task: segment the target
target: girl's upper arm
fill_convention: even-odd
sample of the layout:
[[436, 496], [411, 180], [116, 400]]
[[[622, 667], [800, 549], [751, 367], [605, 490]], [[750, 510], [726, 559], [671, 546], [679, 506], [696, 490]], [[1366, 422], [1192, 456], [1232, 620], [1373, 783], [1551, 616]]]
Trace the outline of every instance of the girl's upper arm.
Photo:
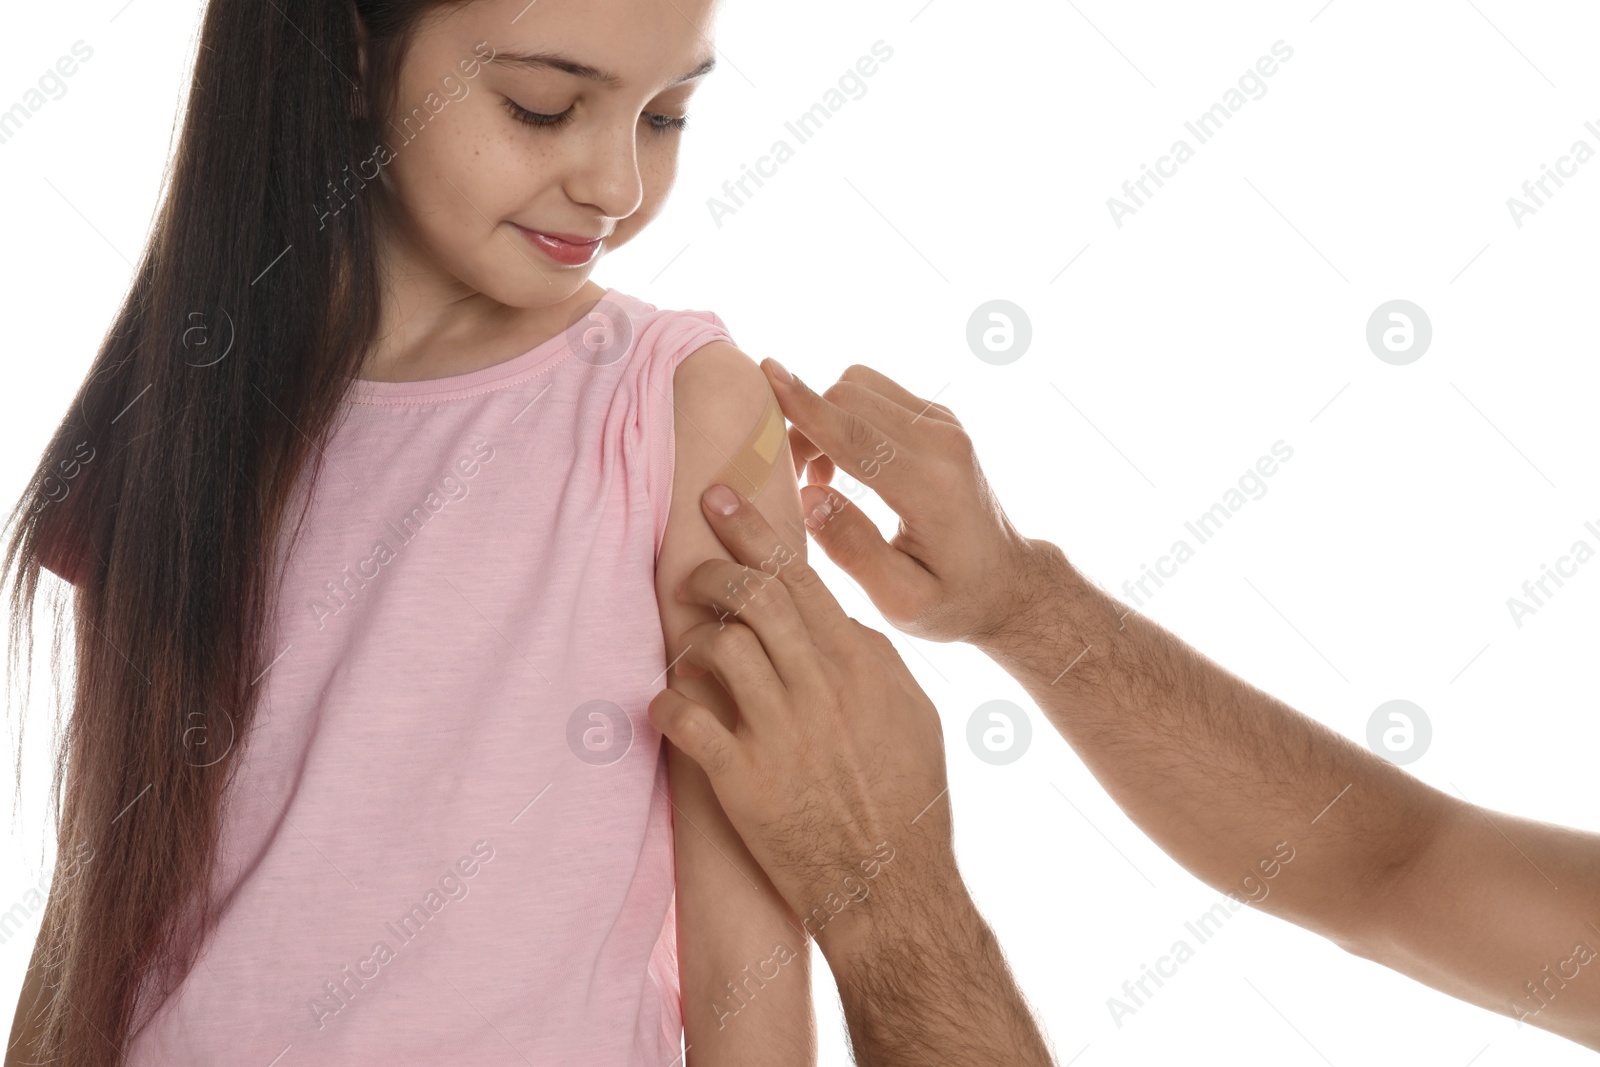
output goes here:
[[[808, 947], [798, 920], [749, 853], [725, 816], [705, 775], [691, 759], [669, 746], [668, 767], [674, 814], [681, 999], [691, 1067], [758, 1063], [808, 1067], [816, 1062]], [[697, 623], [718, 618], [710, 607], [677, 602], [675, 587], [708, 557], [732, 558], [704, 518], [699, 500], [756, 426], [772, 393], [756, 362], [728, 342], [713, 342], [692, 352], [675, 370], [673, 393], [675, 456], [668, 518], [656, 569], [656, 588], [669, 664], [684, 650], [680, 634]], [[805, 554], [806, 540], [796, 474], [786, 439], [774, 469], [752, 499], [792, 552]], [[733, 725], [739, 712], [712, 674], [687, 679], [669, 671], [664, 682]]]
[[[755, 428], [772, 394], [762, 371], [752, 359], [730, 343], [718, 341], [703, 346], [684, 359], [674, 375], [675, 460], [667, 525], [656, 567], [656, 585], [670, 662], [683, 648], [674, 645], [682, 631], [698, 622], [716, 620], [716, 613], [706, 606], [677, 603], [674, 592], [679, 582], [708, 557], [732, 558], [704, 518], [699, 500]], [[806, 558], [807, 541], [796, 473], [785, 438], [773, 470], [752, 500], [790, 550]]]

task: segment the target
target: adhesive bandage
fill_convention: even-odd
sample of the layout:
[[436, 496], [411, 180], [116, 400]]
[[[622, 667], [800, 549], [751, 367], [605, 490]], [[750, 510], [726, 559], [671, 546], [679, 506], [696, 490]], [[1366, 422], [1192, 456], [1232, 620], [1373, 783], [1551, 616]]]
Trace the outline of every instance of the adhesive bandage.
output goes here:
[[726, 465], [712, 481], [729, 486], [748, 498], [752, 498], [765, 486], [777, 464], [785, 438], [785, 420], [775, 397], [769, 389], [766, 406], [755, 427]]

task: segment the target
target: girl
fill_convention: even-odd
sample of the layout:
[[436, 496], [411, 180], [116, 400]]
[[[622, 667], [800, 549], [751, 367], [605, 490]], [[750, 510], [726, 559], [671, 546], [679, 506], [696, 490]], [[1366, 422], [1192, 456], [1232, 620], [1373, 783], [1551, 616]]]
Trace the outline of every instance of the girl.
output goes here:
[[[700, 514], [699, 494], [724, 472], [771, 397], [762, 374], [710, 312], [668, 312], [588, 280], [597, 256], [632, 239], [664, 205], [690, 96], [712, 66], [712, 0], [214, 0], [208, 7], [169, 190], [126, 302], [8, 526], [13, 670], [31, 618], [42, 565], [70, 581], [75, 632], [72, 711], [57, 761], [58, 865], [5, 1063], [53, 1060], [74, 1065], [564, 1063], [661, 1067], [690, 1064], [814, 1062], [805, 934], [729, 825], [701, 773], [651, 729], [644, 708], [664, 683], [736, 717], [714, 678], [668, 676], [683, 631], [711, 614], [676, 602], [671, 592], [700, 560], [725, 553]], [[798, 553], [806, 547], [787, 446], [769, 474], [744, 464], [748, 490]]]

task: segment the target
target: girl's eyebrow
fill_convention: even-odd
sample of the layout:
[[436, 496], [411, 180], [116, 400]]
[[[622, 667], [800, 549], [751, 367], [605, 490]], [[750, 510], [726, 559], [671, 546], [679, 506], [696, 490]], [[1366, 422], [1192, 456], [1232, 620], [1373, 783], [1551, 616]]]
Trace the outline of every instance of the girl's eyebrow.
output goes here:
[[[617, 75], [603, 72], [594, 67], [567, 58], [557, 53], [547, 52], [526, 53], [494, 51], [492, 62], [501, 62], [536, 69], [552, 69], [589, 80], [599, 82], [613, 88], [621, 87], [622, 81]], [[702, 76], [715, 69], [715, 56], [708, 58], [697, 67], [669, 83], [668, 88], [673, 87]]]

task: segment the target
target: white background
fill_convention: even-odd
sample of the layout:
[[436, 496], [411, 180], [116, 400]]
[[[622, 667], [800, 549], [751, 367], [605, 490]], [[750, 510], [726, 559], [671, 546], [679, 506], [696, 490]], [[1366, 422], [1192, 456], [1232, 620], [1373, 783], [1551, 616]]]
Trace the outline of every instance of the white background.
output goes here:
[[[1505, 602], [1600, 521], [1593, 466], [1595, 254], [1600, 161], [1589, 163], [1519, 229], [1505, 201], [1600, 123], [1594, 48], [1600, 22], [1590, 5], [1470, 0], [1125, 5], [921, 0], [775, 5], [727, 0], [717, 40], [723, 63], [696, 100], [673, 204], [648, 232], [598, 267], [596, 279], [666, 307], [714, 308], [753, 357], [776, 356], [819, 388], [859, 361], [953, 407], [972, 433], [999, 496], [1022, 531], [1061, 543], [1080, 567], [1116, 594], [1281, 439], [1294, 457], [1143, 609], [1239, 675], [1363, 743], [1372, 709], [1395, 697], [1417, 702], [1433, 722], [1432, 746], [1410, 768], [1425, 781], [1502, 811], [1595, 829], [1597, 561], [1518, 627]], [[1119, 1029], [1105, 1003], [1219, 898], [1148, 842], [1099, 788], [1017, 685], [973, 650], [897, 638], [910, 666], [944, 714], [962, 868], [1062, 1056], [1082, 1066], [1228, 1059], [1291, 1065], [1589, 1063], [1578, 1047], [1434, 992], [1264, 914], [1240, 912]], [[195, 0], [98, 0], [70, 5], [12, 5], [0, 44], [0, 107], [9, 107], [79, 38], [96, 54], [0, 153], [6, 239], [0, 306], [8, 337], [0, 401], [0, 497], [13, 501], [119, 304], [153, 212], [199, 25]], [[717, 226], [705, 202], [758, 157], [880, 39], [894, 56], [754, 197]], [[965, 744], [968, 715], [991, 698], [1017, 701], [1032, 719], [1033, 745], [1009, 766], [981, 763]], [[10, 907], [39, 876], [44, 748], [36, 745], [18, 831], [7, 839], [0, 907]], [[1364, 338], [1372, 310], [1397, 297], [1425, 308], [1435, 333], [1428, 352], [1406, 367], [1377, 360]], [[965, 342], [968, 315], [996, 297], [1018, 303], [1032, 319], [1032, 346], [1007, 366], [979, 361]], [[1294, 56], [1203, 146], [1184, 130], [1281, 39]], [[1105, 203], [1182, 136], [1197, 153], [1119, 229]], [[38, 920], [0, 947], [0, 1004], [9, 1020]], [[832, 989], [818, 966], [824, 1064], [846, 1059]], [[846, 611], [869, 621], [872, 607], [823, 561]]]

